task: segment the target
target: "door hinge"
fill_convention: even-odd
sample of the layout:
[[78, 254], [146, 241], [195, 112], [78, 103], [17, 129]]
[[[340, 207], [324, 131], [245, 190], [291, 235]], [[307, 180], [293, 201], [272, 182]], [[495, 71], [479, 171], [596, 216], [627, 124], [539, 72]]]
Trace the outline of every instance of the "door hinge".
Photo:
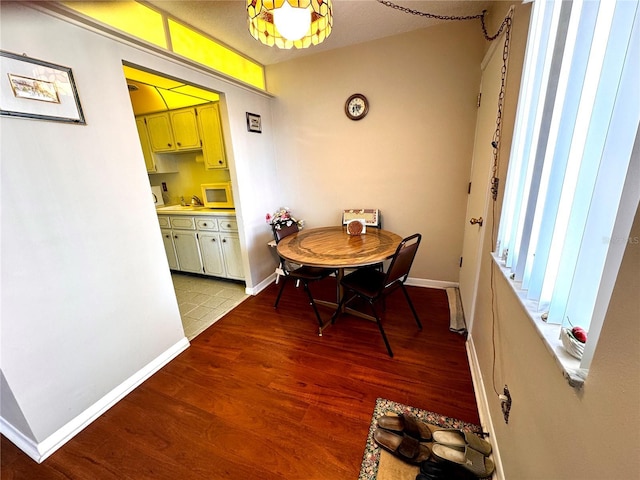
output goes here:
[[461, 269], [463, 262], [463, 258], [461, 255], [460, 259], [459, 266]]
[[479, 108], [481, 105], [481, 98], [482, 94], [483, 93], [479, 92], [477, 98], [477, 107]]
[[472, 193], [471, 192], [472, 182], [469, 182], [468, 185], [468, 194]]

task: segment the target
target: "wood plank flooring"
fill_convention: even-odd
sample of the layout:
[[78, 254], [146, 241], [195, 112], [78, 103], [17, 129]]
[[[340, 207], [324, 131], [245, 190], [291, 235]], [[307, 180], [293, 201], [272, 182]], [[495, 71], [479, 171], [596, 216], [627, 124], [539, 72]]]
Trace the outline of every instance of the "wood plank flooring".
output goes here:
[[[302, 290], [288, 284], [277, 311], [272, 308], [278, 286], [274, 285], [247, 300], [193, 340], [191, 347], [71, 440], [39, 466], [2, 436], [1, 450], [1, 479], [121, 479], [356, 480], [376, 399], [381, 397], [474, 423], [479, 421], [463, 337], [448, 331], [448, 304], [445, 290], [408, 287], [424, 328], [419, 332], [401, 291], [387, 298], [383, 324], [396, 357], [390, 359], [375, 323], [344, 314], [318, 338], [315, 318]], [[335, 291], [334, 278], [312, 286], [315, 297], [330, 300]], [[320, 306], [321, 314], [327, 319], [332, 311]]]

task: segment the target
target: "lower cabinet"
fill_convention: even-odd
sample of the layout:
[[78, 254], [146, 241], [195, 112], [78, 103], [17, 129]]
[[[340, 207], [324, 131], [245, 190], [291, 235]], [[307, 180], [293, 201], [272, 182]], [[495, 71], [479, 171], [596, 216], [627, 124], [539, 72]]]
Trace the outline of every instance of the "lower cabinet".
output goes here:
[[197, 232], [173, 230], [173, 236], [176, 253], [180, 270], [195, 273], [203, 273], [203, 266], [198, 245]]
[[224, 261], [227, 277], [237, 279], [244, 279], [242, 262], [240, 250], [240, 244], [238, 235], [234, 233], [221, 233], [220, 235]]
[[173, 239], [173, 235], [171, 230], [161, 229], [165, 251], [170, 269], [175, 270], [179, 270], [179, 267]]
[[232, 217], [216, 217], [200, 216], [196, 217], [182, 216], [170, 216], [160, 215], [159, 220], [168, 262], [171, 269], [220, 277], [242, 280], [244, 279], [242, 260], [236, 220]]
[[225, 270], [220, 238], [218, 233], [206, 232], [208, 233], [199, 233], [199, 241], [204, 267], [204, 273], [217, 276], [225, 276]]

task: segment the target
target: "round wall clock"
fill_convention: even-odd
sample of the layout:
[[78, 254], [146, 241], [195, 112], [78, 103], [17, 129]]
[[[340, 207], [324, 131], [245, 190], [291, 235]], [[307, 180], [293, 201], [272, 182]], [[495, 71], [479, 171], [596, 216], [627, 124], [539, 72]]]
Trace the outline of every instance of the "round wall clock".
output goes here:
[[369, 105], [367, 98], [361, 94], [357, 93], [350, 96], [347, 100], [345, 104], [345, 112], [348, 117], [353, 120], [359, 120], [365, 117], [368, 113]]

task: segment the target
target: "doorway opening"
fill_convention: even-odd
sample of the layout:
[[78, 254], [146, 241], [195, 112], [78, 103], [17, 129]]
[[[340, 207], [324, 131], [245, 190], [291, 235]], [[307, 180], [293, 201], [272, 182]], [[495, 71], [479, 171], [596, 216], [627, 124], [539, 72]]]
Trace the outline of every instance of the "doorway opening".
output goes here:
[[155, 204], [168, 263], [185, 334], [190, 340], [210, 326], [246, 298], [243, 268], [235, 209], [213, 209], [204, 207], [201, 186], [220, 183], [231, 184], [219, 106], [222, 95], [184, 81], [125, 63], [123, 70], [135, 119], [152, 195]]

